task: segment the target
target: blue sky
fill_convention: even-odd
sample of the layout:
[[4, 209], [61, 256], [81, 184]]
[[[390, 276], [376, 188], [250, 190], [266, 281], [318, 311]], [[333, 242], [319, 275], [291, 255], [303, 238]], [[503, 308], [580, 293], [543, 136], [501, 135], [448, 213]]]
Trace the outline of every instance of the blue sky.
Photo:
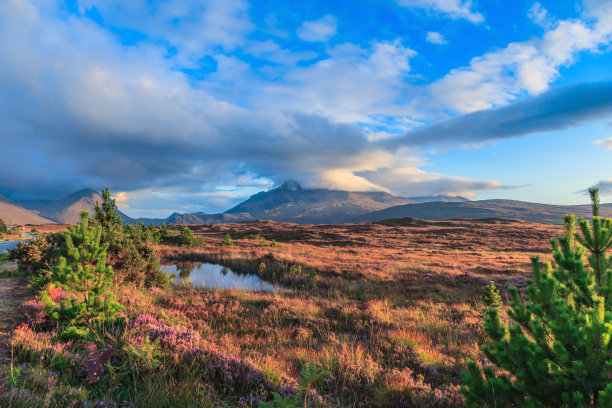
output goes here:
[[122, 209], [131, 216], [166, 216], [173, 212], [221, 212], [258, 191], [269, 189], [290, 178], [308, 186], [362, 191], [383, 190], [402, 196], [461, 195], [474, 199], [507, 198], [552, 203], [583, 203], [585, 187], [599, 185], [606, 201], [612, 194], [612, 64], [612, 1], [492, 1], [430, 0], [327, 1], [167, 0], [76, 0], [46, 1], [10, 0], [0, 3], [0, 127], [2, 171], [0, 175], [0, 192], [15, 199], [55, 197], [83, 188], [111, 187]]

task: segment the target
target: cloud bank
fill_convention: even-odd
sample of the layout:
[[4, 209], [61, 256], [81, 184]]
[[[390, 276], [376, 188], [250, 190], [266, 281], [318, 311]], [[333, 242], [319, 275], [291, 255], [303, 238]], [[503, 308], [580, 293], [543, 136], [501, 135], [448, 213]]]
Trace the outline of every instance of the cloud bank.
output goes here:
[[[125, 203], [152, 195], [194, 196], [220, 206], [250, 189], [268, 187], [291, 177], [308, 186], [358, 190], [382, 190], [405, 196], [440, 195], [475, 196], [478, 192], [512, 188], [494, 180], [478, 180], [425, 170], [424, 145], [465, 145], [565, 128], [610, 115], [612, 88], [609, 82], [549, 88], [563, 67], [573, 64], [581, 52], [597, 52], [608, 43], [612, 26], [606, 6], [595, 2], [587, 7], [588, 18], [556, 21], [540, 6], [531, 10], [535, 22], [549, 21], [541, 36], [493, 49], [435, 78], [425, 79], [413, 66], [425, 57], [409, 38], [374, 38], [369, 42], [353, 43], [336, 39], [343, 34], [337, 17], [323, 12], [321, 18], [298, 20], [291, 30], [271, 30], [278, 19], [266, 16], [269, 34], [264, 35], [252, 19], [249, 3], [243, 0], [171, 1], [77, 1], [76, 11], [66, 12], [64, 3], [11, 0], [0, 3], [0, 132], [2, 137], [0, 184], [4, 190], [66, 193], [78, 188], [110, 186]], [[401, 0], [399, 4], [478, 24], [485, 19], [470, 1]], [[280, 40], [292, 36], [313, 48], [294, 48]], [[446, 40], [433, 30], [427, 36], [430, 42], [441, 44]], [[608, 141], [596, 142], [607, 148]]]

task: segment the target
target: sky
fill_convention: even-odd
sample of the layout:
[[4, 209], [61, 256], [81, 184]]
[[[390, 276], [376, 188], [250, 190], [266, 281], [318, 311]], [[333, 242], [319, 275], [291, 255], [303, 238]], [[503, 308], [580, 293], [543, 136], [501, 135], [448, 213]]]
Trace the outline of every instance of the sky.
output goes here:
[[401, 196], [463, 196], [473, 199], [505, 198], [559, 204], [586, 203], [585, 189], [598, 185], [605, 203], [612, 195], [612, 0], [559, 1], [381, 0], [342, 1], [152, 0], [2, 0], [0, 10], [0, 193], [14, 199], [51, 199], [85, 188], [110, 188], [120, 208], [130, 216], [166, 217], [173, 212], [221, 212], [259, 191], [271, 189], [286, 180], [296, 180], [305, 187], [387, 192]]

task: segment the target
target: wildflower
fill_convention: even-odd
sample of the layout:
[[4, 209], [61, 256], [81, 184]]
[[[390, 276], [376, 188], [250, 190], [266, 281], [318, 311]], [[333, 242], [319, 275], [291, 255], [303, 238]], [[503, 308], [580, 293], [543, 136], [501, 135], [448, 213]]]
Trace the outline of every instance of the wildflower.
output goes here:
[[52, 370], [51, 372], [50, 370], [49, 375], [52, 376], [53, 374]]
[[26, 369], [26, 365], [24, 363], [21, 367], [22, 370], [25, 370]]

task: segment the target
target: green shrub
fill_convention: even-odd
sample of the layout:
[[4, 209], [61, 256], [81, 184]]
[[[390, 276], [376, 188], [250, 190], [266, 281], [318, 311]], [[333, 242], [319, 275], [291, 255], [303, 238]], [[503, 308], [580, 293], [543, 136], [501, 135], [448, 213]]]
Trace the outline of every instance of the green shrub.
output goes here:
[[612, 220], [599, 217], [598, 189], [590, 189], [592, 204], [592, 225], [584, 219], [578, 219], [580, 233], [575, 232], [576, 218], [572, 215], [565, 216], [565, 236], [551, 240], [555, 268], [548, 261], [542, 266], [537, 256], [532, 257], [533, 279], [528, 282], [528, 298], [524, 303], [515, 287], [510, 289], [511, 303], [507, 313], [513, 323], [501, 321], [499, 308], [492, 304], [485, 312], [484, 328], [489, 341], [480, 347], [491, 364], [482, 368], [475, 362], [471, 362], [463, 376], [465, 384], [462, 388], [467, 407], [612, 407], [612, 306], [612, 257], [606, 256], [612, 245]]
[[189, 228], [186, 226], [181, 229], [179, 236], [177, 237], [177, 241], [178, 245], [192, 247], [202, 245], [202, 238], [194, 236]]
[[8, 232], [8, 228], [4, 221], [0, 218], [0, 235], [6, 234]]
[[17, 247], [10, 251], [9, 259], [18, 263], [19, 269], [36, 273], [41, 270], [50, 270], [53, 265], [61, 253], [61, 249], [62, 245], [65, 241], [64, 233], [59, 232], [55, 233], [47, 233], [40, 235], [33, 239], [27, 242], [20, 242]]

